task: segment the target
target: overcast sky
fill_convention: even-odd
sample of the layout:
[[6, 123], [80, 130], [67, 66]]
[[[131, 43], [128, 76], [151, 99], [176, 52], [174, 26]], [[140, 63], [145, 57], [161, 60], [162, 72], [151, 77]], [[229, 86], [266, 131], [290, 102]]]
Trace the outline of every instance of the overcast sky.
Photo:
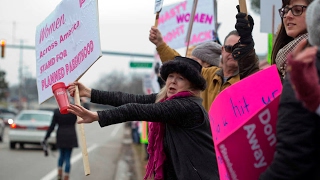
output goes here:
[[[100, 37], [102, 50], [112, 51], [150, 54], [154, 54], [155, 48], [153, 44], [148, 40], [149, 30], [154, 23], [155, 16], [154, 13], [154, 4], [155, 0], [140, 0], [136, 1], [130, 0], [98, 0], [99, 7]], [[20, 44], [22, 41], [24, 45], [34, 46], [36, 26], [46, 18], [56, 7], [62, 1], [58, 0], [1, 0], [0, 11], [0, 39], [5, 39], [8, 44]], [[35, 50], [23, 50], [22, 52], [18, 49], [12, 49], [6, 48], [6, 58], [0, 60], [0, 68], [7, 73], [6, 78], [10, 86], [19, 83], [19, 65], [22, 61], [24, 75], [36, 77], [36, 67]], [[129, 68], [129, 61], [139, 61], [140, 58], [103, 55], [86, 73], [79, 81], [84, 83], [89, 86], [97, 81], [100, 75], [109, 73], [114, 70], [121, 71], [136, 71]], [[234, 30], [234, 25], [236, 21], [235, 16], [237, 12], [235, 7], [238, 3], [238, 0], [218, 0], [218, 21], [221, 25], [218, 31], [219, 38], [223, 40], [229, 31]], [[250, 6], [250, 2], [247, 0], [248, 11], [253, 17], [255, 21], [255, 25], [253, 34], [256, 45], [255, 47], [257, 54], [267, 54], [267, 34], [260, 32], [260, 17], [252, 12]], [[164, 6], [182, 1], [180, 0], [164, 0]], [[145, 61], [152, 61], [152, 59], [142, 59]], [[177, 50], [184, 54], [183, 49]]]

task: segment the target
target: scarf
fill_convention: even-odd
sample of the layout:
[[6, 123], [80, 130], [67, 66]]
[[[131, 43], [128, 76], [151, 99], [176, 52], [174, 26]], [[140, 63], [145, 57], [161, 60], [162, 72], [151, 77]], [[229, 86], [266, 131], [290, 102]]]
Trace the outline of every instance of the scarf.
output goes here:
[[297, 45], [298, 44], [304, 39], [308, 39], [308, 33], [306, 33], [301, 35], [300, 35], [291, 41], [279, 50], [277, 54], [275, 62], [277, 66], [279, 73], [280, 71], [281, 79], [284, 79], [286, 71], [286, 62], [288, 54], [294, 50]]
[[[154, 180], [162, 180], [164, 179], [163, 170], [163, 164], [166, 158], [166, 156], [164, 150], [163, 144], [165, 129], [165, 123], [159, 122], [149, 122], [149, 123], [148, 145], [147, 150], [149, 154], [149, 158], [146, 171], [146, 176], [145, 174], [144, 180], [145, 180], [154, 176]], [[159, 102], [162, 102], [179, 97], [188, 97], [193, 95], [188, 91], [182, 91], [166, 99], [163, 99]]]

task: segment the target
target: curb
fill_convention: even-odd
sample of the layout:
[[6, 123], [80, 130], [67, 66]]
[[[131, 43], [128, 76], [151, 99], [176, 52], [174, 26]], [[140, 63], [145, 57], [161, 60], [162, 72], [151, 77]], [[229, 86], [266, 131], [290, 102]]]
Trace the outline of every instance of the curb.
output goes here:
[[131, 135], [131, 130], [129, 127], [125, 127], [124, 133], [124, 137], [122, 141], [122, 146], [120, 156], [116, 166], [116, 171], [114, 180], [137, 180], [142, 179], [141, 174], [138, 170], [139, 165], [137, 159], [137, 154], [134, 150], [132, 146], [133, 145]]

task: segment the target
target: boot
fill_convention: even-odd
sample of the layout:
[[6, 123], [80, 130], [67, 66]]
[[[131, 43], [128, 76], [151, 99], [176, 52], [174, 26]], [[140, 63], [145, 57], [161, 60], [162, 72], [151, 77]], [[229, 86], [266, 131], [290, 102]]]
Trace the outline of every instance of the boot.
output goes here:
[[69, 175], [65, 175], [63, 180], [69, 180]]
[[69, 173], [66, 173], [65, 171], [63, 180], [69, 180]]
[[62, 180], [62, 169], [60, 168], [58, 168], [58, 174], [57, 178], [58, 180]]

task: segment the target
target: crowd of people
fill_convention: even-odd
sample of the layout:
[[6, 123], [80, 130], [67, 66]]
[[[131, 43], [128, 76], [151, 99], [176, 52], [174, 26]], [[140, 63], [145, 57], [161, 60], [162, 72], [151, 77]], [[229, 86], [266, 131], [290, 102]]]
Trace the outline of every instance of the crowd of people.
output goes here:
[[[150, 30], [149, 37], [150, 42], [154, 44], [162, 62], [161, 67], [158, 72], [159, 82], [163, 80], [163, 86], [159, 93], [144, 95], [129, 94], [118, 91], [114, 92], [92, 89], [77, 81], [69, 84], [68, 89], [69, 95], [74, 96], [75, 90], [78, 86], [80, 97], [90, 98], [92, 103], [105, 104], [115, 106], [115, 108], [101, 111], [92, 111], [80, 105], [70, 104], [67, 111], [83, 119], [77, 123], [91, 123], [96, 121], [103, 127], [124, 122], [149, 121], [148, 150], [149, 158], [144, 179], [166, 180], [175, 179], [205, 179], [216, 180], [221, 178], [219, 174], [217, 158], [215, 152], [208, 114], [209, 108], [220, 92], [247, 77], [259, 71], [259, 60], [255, 52], [252, 31], [254, 27], [254, 20], [250, 15], [240, 12], [238, 6], [235, 28], [225, 38], [222, 45], [213, 41], [202, 43], [195, 47], [189, 57], [183, 57], [165, 43], [158, 28], [153, 25]], [[260, 180], [297, 179], [320, 179], [320, 130], [320, 87], [319, 83], [320, 63], [320, 0], [282, 0], [282, 6], [279, 12], [282, 21], [276, 36], [272, 52], [272, 61], [277, 67], [283, 88], [279, 103], [276, 130], [277, 141], [273, 161], [260, 176]], [[138, 142], [136, 133], [133, 138]]]

